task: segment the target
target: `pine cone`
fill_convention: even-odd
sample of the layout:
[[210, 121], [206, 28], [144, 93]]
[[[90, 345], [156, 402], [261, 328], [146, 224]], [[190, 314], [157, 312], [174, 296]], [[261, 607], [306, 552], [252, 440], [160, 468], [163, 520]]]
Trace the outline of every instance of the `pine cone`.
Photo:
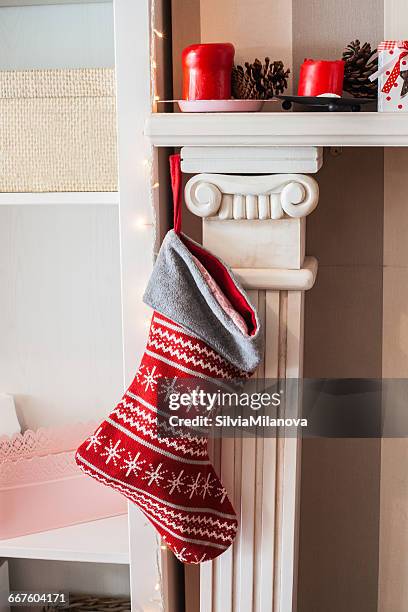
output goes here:
[[232, 94], [234, 98], [243, 99], [271, 99], [277, 94], [282, 93], [288, 86], [289, 69], [285, 70], [283, 62], [279, 61], [271, 62], [267, 56], [263, 65], [259, 59], [255, 59], [253, 64], [245, 62], [245, 69], [241, 66], [234, 66], [232, 73]]
[[376, 81], [372, 82], [368, 79], [378, 68], [378, 59], [373, 57], [377, 50], [372, 51], [370, 44], [366, 42], [361, 46], [360, 41], [356, 40], [349, 43], [343, 53], [343, 59], [345, 62], [345, 72], [343, 90], [358, 98], [370, 98], [375, 99], [377, 95], [378, 86]]
[[241, 99], [259, 99], [259, 95], [255, 83], [248, 74], [244, 70], [241, 66], [233, 67], [232, 74], [232, 94], [234, 98]]

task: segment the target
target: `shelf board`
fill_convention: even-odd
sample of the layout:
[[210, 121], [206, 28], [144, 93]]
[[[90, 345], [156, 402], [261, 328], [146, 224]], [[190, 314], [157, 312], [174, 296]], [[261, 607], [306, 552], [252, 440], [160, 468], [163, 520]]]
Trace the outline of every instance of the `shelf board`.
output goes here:
[[127, 514], [109, 518], [39, 533], [22, 536], [7, 540], [0, 540], [0, 557], [9, 558], [19, 558], [45, 560], [86, 562], [120, 564], [129, 564], [128, 531], [128, 519]]
[[163, 113], [152, 114], [148, 119], [144, 130], [153, 145], [159, 147], [188, 146], [408, 146], [408, 117], [407, 113], [345, 112], [341, 113], [301, 112], [277, 112], [263, 113]]
[[103, 3], [112, 3], [112, 0], [0, 0], [0, 7], [13, 7], [45, 5], [75, 4]]
[[0, 206], [3, 205], [115, 205], [119, 204], [119, 192], [62, 192], [30, 193], [6, 193], [2, 192], [0, 195]]

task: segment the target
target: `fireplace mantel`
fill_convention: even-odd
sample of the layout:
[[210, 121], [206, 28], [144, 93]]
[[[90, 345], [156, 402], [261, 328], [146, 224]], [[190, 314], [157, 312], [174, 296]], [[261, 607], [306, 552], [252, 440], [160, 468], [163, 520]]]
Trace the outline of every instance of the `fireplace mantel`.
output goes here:
[[[319, 198], [318, 182], [311, 174], [317, 173], [323, 162], [322, 148], [315, 146], [276, 146], [270, 141], [257, 148], [253, 134], [246, 145], [246, 131], [254, 132], [253, 115], [238, 115], [228, 127], [220, 116], [157, 115], [148, 122], [147, 130], [160, 128], [162, 136], [151, 136], [153, 146], [173, 145], [181, 148], [182, 171], [191, 175], [185, 186], [184, 196], [186, 207], [203, 221], [203, 245], [227, 263], [247, 290], [250, 299], [258, 310], [265, 342], [265, 356], [255, 376], [265, 379], [279, 379], [286, 399], [280, 409], [279, 416], [299, 415], [301, 408], [297, 387], [287, 380], [301, 378], [303, 369], [303, 328], [305, 291], [312, 290], [318, 271], [317, 259], [305, 253], [306, 217], [315, 211]], [[212, 448], [213, 460], [239, 516], [239, 532], [233, 546], [217, 559], [200, 567], [200, 612], [232, 612], [236, 600], [245, 612], [295, 612], [296, 600], [300, 463], [300, 438], [286, 436], [286, 430], [279, 430], [275, 437], [263, 437], [262, 432], [254, 438], [247, 438], [237, 431], [233, 439], [226, 438]], [[180, 136], [180, 128], [189, 122], [190, 138]], [[212, 138], [210, 145], [206, 147], [200, 133]], [[237, 130], [235, 137], [224, 137], [228, 130]], [[215, 123], [225, 135], [215, 134]], [[262, 118], [266, 122], [272, 115]], [[164, 138], [164, 129], [169, 130]]]
[[261, 113], [157, 113], [150, 116], [146, 123], [145, 132], [154, 146], [233, 146], [237, 147], [264, 146], [377, 146], [381, 147], [396, 146], [408, 146], [408, 124], [406, 113], [346, 112], [337, 113], [305, 112], [275, 112]]

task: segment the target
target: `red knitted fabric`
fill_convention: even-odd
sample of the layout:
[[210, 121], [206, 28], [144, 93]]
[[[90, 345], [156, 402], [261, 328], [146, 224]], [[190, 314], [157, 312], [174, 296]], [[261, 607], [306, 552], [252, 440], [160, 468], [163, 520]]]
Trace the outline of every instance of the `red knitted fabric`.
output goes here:
[[159, 532], [169, 547], [182, 562], [198, 563], [212, 559], [222, 553], [231, 545], [237, 531], [237, 519], [226, 492], [215, 472], [207, 454], [207, 439], [192, 434], [182, 438], [164, 438], [157, 435], [157, 408], [160, 390], [158, 383], [160, 379], [189, 378], [232, 380], [247, 375], [239, 371], [200, 339], [167, 318], [155, 312], [152, 319], [147, 347], [134, 380], [116, 408], [91, 437], [86, 440], [77, 451], [76, 460], [81, 469], [89, 475], [121, 492], [138, 506]]

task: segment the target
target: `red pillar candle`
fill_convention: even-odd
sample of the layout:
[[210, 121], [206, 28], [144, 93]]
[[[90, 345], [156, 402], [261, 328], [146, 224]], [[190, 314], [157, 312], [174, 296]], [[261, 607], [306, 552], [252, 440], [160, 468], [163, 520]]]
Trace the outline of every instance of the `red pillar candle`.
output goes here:
[[188, 100], [225, 100], [231, 98], [231, 76], [235, 50], [233, 45], [229, 43], [213, 43], [209, 44], [199, 44], [190, 46], [185, 49], [182, 54], [183, 74], [183, 99]]
[[344, 60], [339, 60], [333, 61], [305, 59], [301, 67], [300, 72], [298, 91], [298, 96], [317, 96], [323, 94], [334, 94], [341, 96], [343, 91], [344, 71]]

